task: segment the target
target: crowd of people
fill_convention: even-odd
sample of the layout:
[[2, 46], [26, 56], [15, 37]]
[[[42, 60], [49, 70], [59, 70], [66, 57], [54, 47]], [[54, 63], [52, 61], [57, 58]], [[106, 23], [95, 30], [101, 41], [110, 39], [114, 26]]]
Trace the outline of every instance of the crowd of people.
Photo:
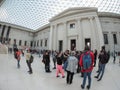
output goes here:
[[[94, 67], [96, 67], [96, 62], [97, 58], [99, 59], [98, 64], [98, 66], [97, 75], [93, 77], [97, 78], [97, 81], [101, 81], [103, 77], [105, 71], [105, 67], [107, 63], [108, 63], [110, 58], [110, 54], [105, 50], [105, 46], [103, 46], [101, 47], [101, 51], [98, 53], [96, 49], [94, 51], [90, 50], [89, 46], [85, 46], [84, 50], [82, 51], [72, 51], [66, 50], [65, 52], [59, 51], [61, 52], [55, 51], [51, 51], [51, 52], [48, 50], [43, 51], [42, 58], [42, 63], [44, 63], [45, 68], [44, 68], [46, 73], [50, 73], [52, 72], [51, 70], [50, 63], [51, 59], [50, 57], [52, 56], [53, 65], [53, 69], [56, 69], [56, 78], [59, 78], [61, 76], [62, 78], [66, 78], [66, 82], [68, 84], [72, 84], [73, 82], [74, 74], [79, 73], [81, 73], [81, 77], [83, 77], [83, 81], [81, 85], [82, 90], [83, 89], [86, 87], [87, 89], [90, 89], [91, 87], [91, 80], [92, 82], [91, 74]], [[33, 72], [31, 65], [34, 59], [30, 51], [30, 49], [27, 49], [25, 55], [26, 59], [26, 63], [27, 65], [29, 70], [28, 71], [29, 74], [32, 74]], [[18, 48], [14, 49], [14, 57], [16, 58], [17, 62], [17, 67], [20, 68], [20, 59], [21, 53], [24, 57], [24, 53], [19, 50], [17, 49]], [[86, 81], [88, 77], [88, 85], [86, 86]], [[67, 73], [66, 77], [65, 76], [65, 72]], [[32, 62], [31, 59], [31, 55], [32, 57]]]

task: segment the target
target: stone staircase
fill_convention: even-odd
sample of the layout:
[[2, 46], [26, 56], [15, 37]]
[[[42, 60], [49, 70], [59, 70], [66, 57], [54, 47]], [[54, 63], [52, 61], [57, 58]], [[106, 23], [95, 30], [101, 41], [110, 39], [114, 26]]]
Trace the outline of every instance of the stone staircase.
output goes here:
[[2, 44], [0, 44], [0, 54], [8, 54], [8, 47], [6, 45]]

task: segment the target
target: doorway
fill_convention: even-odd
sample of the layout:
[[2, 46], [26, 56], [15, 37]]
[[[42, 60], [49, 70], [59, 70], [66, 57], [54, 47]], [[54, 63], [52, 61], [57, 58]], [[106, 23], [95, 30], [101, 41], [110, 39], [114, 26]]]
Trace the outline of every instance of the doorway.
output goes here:
[[71, 51], [75, 50], [76, 46], [76, 40], [75, 39], [71, 39], [71, 44], [70, 42], [71, 47]]
[[89, 46], [91, 49], [91, 39], [90, 38], [86, 38], [85, 41], [85, 47], [86, 45]]

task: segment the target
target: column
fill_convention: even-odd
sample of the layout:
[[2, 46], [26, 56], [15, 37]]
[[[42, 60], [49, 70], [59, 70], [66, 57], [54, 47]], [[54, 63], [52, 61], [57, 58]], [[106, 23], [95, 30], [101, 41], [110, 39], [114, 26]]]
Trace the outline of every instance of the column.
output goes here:
[[53, 48], [53, 26], [51, 24], [50, 28], [50, 32], [49, 41], [49, 50], [52, 50]]
[[120, 47], [119, 49], [120, 45], [120, 33], [118, 32], [116, 33], [117, 41], [117, 49], [120, 50]]
[[102, 47], [104, 45], [104, 41], [103, 36], [101, 25], [99, 20], [98, 17], [95, 17], [95, 19], [97, 27], [98, 36], [99, 40], [99, 44], [97, 45], [99, 45], [99, 49], [101, 49], [101, 45]]
[[93, 17], [89, 17], [91, 29], [91, 50], [97, 49], [97, 43], [96, 39], [97, 39], [95, 31], [95, 29], [93, 21]]
[[53, 34], [54, 32], [53, 39], [53, 44], [54, 42], [53, 46], [53, 50], [56, 50], [57, 48], [57, 25], [54, 25], [54, 27]]
[[6, 40], [8, 44], [9, 39], [9, 35], [11, 27], [9, 25], [8, 28], [6, 35]]
[[6, 25], [3, 25], [1, 36], [1, 42], [3, 42], [3, 38], [5, 30]]
[[77, 25], [78, 37], [78, 50], [82, 51], [84, 49], [83, 44], [84, 43], [83, 38], [83, 34], [82, 30], [81, 19], [80, 19], [78, 20], [77, 21]]
[[113, 38], [111, 37], [113, 37], [111, 33], [112, 32], [108, 32], [108, 42], [109, 48], [111, 51], [114, 46], [113, 45]]
[[64, 51], [68, 49], [68, 43], [67, 34], [68, 36], [67, 27], [67, 23], [65, 22], [63, 23], [64, 27], [64, 34], [63, 47], [63, 51]]

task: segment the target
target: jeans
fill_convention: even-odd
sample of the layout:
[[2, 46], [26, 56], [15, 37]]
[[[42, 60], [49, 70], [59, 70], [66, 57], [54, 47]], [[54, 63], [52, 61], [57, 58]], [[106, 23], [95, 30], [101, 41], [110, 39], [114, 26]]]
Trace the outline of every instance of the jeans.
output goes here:
[[64, 70], [66, 70], [68, 62], [66, 60], [64, 63], [63, 69], [64, 67]]
[[17, 60], [17, 67], [20, 68], [20, 60]]
[[86, 79], [88, 76], [88, 85], [90, 88], [91, 84], [91, 72], [84, 72], [83, 81], [82, 85], [83, 85], [84, 88], [86, 83]]
[[[104, 73], [105, 67], [106, 64], [101, 64], [100, 62], [100, 66], [97, 77], [100, 79], [103, 79], [102, 78]], [[100, 78], [98, 77], [100, 76]], [[101, 74], [101, 77], [100, 75]]]

